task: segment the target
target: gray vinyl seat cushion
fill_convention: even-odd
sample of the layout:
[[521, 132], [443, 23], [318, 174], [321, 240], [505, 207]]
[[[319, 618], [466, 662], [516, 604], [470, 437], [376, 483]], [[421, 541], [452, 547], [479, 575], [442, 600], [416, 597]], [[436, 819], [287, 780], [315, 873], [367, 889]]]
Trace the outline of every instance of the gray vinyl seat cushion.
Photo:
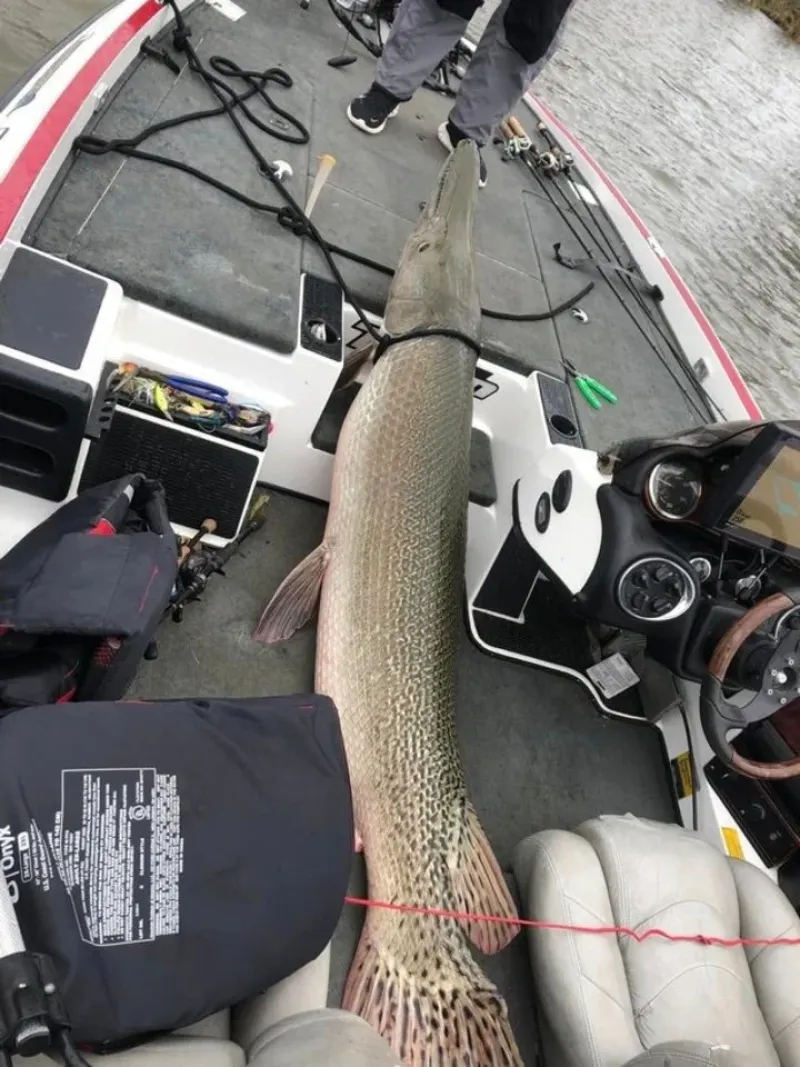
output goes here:
[[[84, 1054], [92, 1067], [245, 1067], [246, 1063], [258, 1067], [400, 1067], [388, 1044], [358, 1017], [347, 1012], [326, 1008], [330, 958], [329, 947], [318, 958], [267, 991], [230, 1010], [222, 1011], [191, 1026], [133, 1048], [105, 1055]], [[14, 1057], [14, 1067], [53, 1067], [53, 1061], [45, 1055], [25, 1059]]]
[[[800, 1067], [800, 948], [789, 946], [734, 948], [624, 937], [529, 929], [527, 934], [549, 1067]], [[800, 919], [776, 884], [763, 872], [745, 862], [731, 859], [698, 836], [681, 828], [625, 816], [607, 816], [589, 820], [573, 831], [552, 830], [534, 834], [519, 845], [514, 864], [528, 918], [586, 926], [627, 926], [639, 932], [654, 927], [681, 934], [701, 934], [727, 938], [800, 937]]]

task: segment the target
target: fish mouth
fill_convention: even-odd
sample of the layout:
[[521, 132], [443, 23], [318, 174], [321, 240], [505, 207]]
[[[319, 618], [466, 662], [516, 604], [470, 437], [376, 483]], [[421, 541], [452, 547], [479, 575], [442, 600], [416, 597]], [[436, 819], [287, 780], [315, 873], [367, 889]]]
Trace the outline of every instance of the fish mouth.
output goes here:
[[474, 202], [478, 186], [479, 158], [477, 146], [472, 140], [464, 140], [460, 141], [443, 166], [440, 173], [435, 194], [428, 201], [424, 214], [424, 219], [442, 218], [446, 220], [459, 213], [467, 211]]

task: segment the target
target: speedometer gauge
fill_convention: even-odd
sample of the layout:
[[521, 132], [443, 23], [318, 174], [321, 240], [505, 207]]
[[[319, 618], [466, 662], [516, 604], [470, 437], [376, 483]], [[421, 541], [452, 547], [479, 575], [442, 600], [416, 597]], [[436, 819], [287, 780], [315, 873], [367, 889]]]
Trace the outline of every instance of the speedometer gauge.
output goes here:
[[695, 469], [685, 463], [673, 461], [665, 461], [655, 465], [649, 475], [646, 487], [647, 504], [658, 517], [672, 521], [680, 521], [689, 518], [696, 509], [700, 501], [703, 486], [702, 481]]

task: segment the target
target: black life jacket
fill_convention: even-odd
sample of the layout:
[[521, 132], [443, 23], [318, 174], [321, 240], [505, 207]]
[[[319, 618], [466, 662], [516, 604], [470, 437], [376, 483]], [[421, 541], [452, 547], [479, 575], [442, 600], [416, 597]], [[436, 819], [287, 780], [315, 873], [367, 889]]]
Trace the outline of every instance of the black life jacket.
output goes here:
[[50, 956], [76, 1043], [109, 1052], [190, 1024], [261, 992], [313, 960], [330, 941], [343, 906], [351, 865], [353, 829], [350, 783], [337, 710], [325, 696], [308, 695], [267, 698], [71, 703], [18, 710], [0, 719], [0, 860], [27, 950]]
[[0, 715], [21, 707], [74, 700], [118, 699], [124, 694], [166, 610], [178, 571], [178, 544], [168, 520], [163, 488], [138, 473], [84, 491], [61, 507], [23, 539], [0, 561]]

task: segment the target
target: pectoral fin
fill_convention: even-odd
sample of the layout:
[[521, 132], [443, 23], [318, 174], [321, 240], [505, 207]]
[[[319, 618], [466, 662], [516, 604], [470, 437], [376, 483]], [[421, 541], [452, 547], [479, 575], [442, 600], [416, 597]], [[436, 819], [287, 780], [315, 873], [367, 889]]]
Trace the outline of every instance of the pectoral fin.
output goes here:
[[309, 622], [315, 611], [325, 571], [329, 558], [328, 548], [324, 542], [295, 567], [284, 580], [264, 610], [253, 633], [253, 640], [267, 644], [285, 641]]

